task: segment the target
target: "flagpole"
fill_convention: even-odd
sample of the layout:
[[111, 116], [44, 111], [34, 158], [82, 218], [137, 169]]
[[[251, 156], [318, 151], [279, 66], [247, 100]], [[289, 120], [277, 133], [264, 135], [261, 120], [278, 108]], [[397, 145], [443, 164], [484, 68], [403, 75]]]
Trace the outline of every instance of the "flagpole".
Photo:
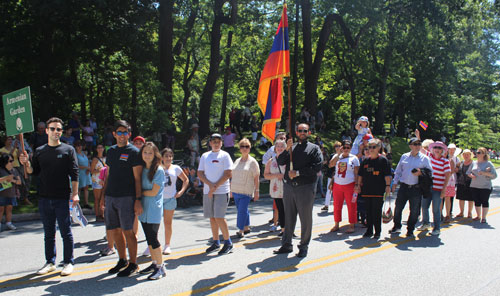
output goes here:
[[[287, 80], [288, 88], [288, 113], [289, 133], [292, 140], [293, 141], [292, 125], [291, 104], [291, 92], [290, 79], [290, 75], [289, 75]], [[286, 68], [286, 63], [285, 65], [286, 60], [285, 47], [285, 33], [283, 28], [282, 32], [283, 36], [282, 40], [283, 44], [282, 43], [283, 49], [283, 65], [284, 71]], [[290, 170], [293, 170], [293, 162], [292, 151], [289, 152], [290, 158]], [[286, 2], [286, 0], [283, 1], [284, 8], [285, 7], [287, 7]]]

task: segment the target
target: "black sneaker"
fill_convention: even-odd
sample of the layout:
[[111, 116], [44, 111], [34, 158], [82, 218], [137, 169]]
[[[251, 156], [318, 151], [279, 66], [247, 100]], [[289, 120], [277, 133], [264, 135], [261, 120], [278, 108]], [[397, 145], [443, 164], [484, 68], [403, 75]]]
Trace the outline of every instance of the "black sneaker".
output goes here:
[[138, 272], [139, 270], [139, 268], [137, 264], [133, 263], [129, 263], [129, 265], [124, 270], [120, 271], [117, 275], [119, 277], [127, 277]]
[[206, 249], [206, 252], [207, 254], [218, 251], [220, 248], [220, 244], [214, 243], [210, 246], [210, 247]]
[[299, 249], [299, 251], [296, 255], [297, 257], [302, 258], [306, 257], [308, 252], [307, 249]]
[[390, 234], [394, 234], [401, 233], [401, 228], [398, 228], [394, 227], [390, 230], [389, 231]]
[[406, 235], [407, 238], [415, 238], [415, 236], [413, 232], [414, 231], [408, 231]]
[[380, 239], [380, 235], [381, 237], [380, 233], [375, 233], [373, 236], [373, 238], [377, 240]]
[[116, 266], [112, 268], [109, 270], [108, 271], [109, 274], [115, 274], [120, 272], [125, 269], [128, 265], [128, 261], [124, 259], [120, 259], [116, 265]]
[[278, 249], [273, 251], [274, 254], [285, 254], [293, 252], [293, 248], [292, 247], [288, 247], [282, 246]]
[[368, 238], [372, 236], [373, 234], [374, 233], [368, 231], [364, 233], [363, 236], [364, 238]]
[[151, 265], [146, 268], [139, 271], [140, 274], [147, 274], [155, 272], [156, 265], [152, 263]]
[[222, 248], [218, 253], [220, 255], [232, 253], [233, 245], [234, 244], [224, 244], [224, 246]]

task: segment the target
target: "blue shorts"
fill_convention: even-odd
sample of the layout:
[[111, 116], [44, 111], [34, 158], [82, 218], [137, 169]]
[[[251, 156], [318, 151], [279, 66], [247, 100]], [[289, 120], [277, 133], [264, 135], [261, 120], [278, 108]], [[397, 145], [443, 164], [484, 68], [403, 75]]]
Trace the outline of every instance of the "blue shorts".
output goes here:
[[[16, 197], [0, 197], [0, 206], [6, 206], [8, 205], [17, 206], [17, 201]], [[1, 220], [1, 216], [0, 218]]]
[[163, 210], [175, 210], [177, 206], [177, 199], [175, 198], [166, 198], [168, 199], [163, 199]]

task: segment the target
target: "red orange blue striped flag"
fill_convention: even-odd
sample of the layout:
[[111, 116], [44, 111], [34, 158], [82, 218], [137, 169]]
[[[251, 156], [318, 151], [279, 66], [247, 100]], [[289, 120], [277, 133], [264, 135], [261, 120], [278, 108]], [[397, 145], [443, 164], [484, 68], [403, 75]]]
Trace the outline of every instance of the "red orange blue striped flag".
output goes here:
[[420, 121], [419, 126], [425, 131], [428, 127], [428, 125], [422, 121]]

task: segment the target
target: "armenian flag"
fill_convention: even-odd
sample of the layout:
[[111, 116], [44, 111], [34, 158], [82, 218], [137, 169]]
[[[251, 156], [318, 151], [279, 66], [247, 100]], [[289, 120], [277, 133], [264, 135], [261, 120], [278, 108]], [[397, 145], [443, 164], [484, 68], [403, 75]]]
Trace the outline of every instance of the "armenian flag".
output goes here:
[[420, 121], [419, 126], [425, 131], [428, 127], [429, 126], [422, 121]]
[[276, 123], [281, 120], [283, 100], [283, 77], [290, 77], [289, 54], [289, 46], [287, 12], [287, 6], [284, 4], [281, 19], [274, 40], [271, 50], [263, 70], [260, 78], [257, 102], [264, 116], [262, 128], [262, 134], [271, 141], [274, 141], [276, 130]]

